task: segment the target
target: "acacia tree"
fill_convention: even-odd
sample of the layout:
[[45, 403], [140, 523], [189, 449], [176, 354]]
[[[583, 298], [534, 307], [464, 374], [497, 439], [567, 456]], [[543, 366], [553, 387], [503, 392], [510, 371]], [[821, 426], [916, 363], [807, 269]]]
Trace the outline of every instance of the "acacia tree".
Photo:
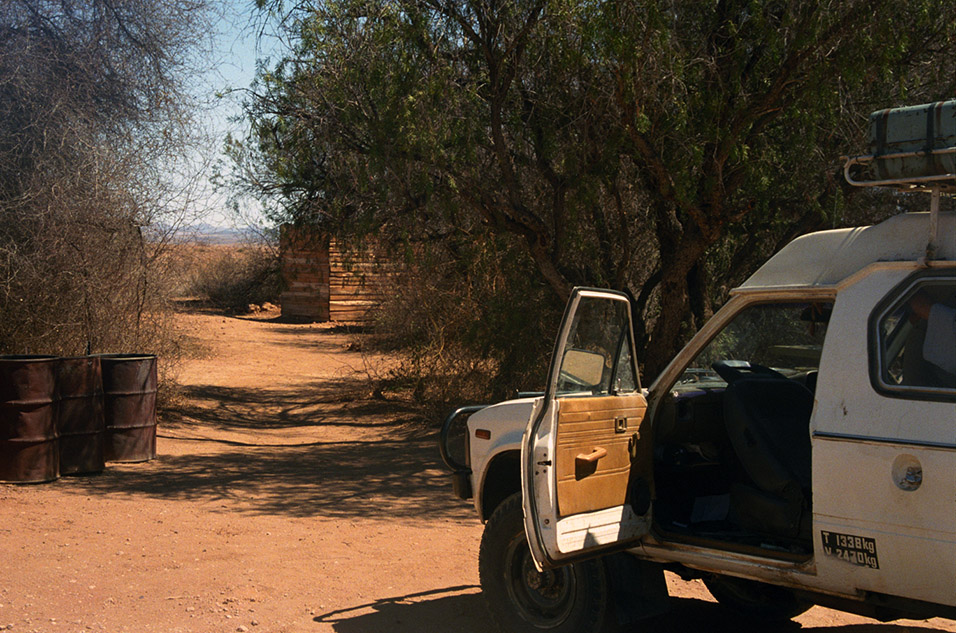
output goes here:
[[[843, 188], [836, 157], [861, 147], [867, 113], [880, 107], [939, 99], [953, 94], [956, 23], [950, 1], [877, 2], [626, 0], [596, 3], [566, 0], [302, 0], [281, 15], [295, 48], [275, 69], [262, 74], [248, 110], [254, 125], [250, 144], [233, 148], [247, 166], [246, 178], [260, 193], [279, 196], [278, 218], [320, 221], [341, 234], [374, 233], [406, 240], [439, 240], [450, 245], [501, 235], [517, 242], [559, 301], [577, 284], [602, 285], [632, 291], [638, 311], [638, 343], [646, 375], [653, 377], [723, 297], [763, 257], [797, 233], [885, 213], [889, 207], [872, 196], [852, 194]], [[280, 14], [281, 3], [259, 2]]]
[[204, 0], [8, 0], [0, 6], [0, 310], [0, 352], [77, 354], [89, 347], [98, 351], [132, 350], [144, 345], [153, 350], [165, 335], [160, 332], [155, 243], [145, 240], [141, 229], [163, 218], [180, 185], [169, 178], [170, 159], [186, 151], [190, 105], [184, 82], [209, 14]]

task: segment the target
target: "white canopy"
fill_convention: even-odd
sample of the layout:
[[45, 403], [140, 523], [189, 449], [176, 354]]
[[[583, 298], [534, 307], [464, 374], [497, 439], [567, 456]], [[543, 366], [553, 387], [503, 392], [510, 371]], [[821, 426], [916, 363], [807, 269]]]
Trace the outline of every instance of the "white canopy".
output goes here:
[[[833, 286], [869, 265], [878, 262], [915, 262], [925, 257], [930, 237], [930, 213], [909, 213], [898, 215], [872, 226], [823, 231], [805, 235], [795, 239], [769, 260], [734, 292], [771, 288], [796, 287]], [[942, 211], [939, 215], [936, 261], [942, 260], [951, 263], [956, 259], [956, 214]]]

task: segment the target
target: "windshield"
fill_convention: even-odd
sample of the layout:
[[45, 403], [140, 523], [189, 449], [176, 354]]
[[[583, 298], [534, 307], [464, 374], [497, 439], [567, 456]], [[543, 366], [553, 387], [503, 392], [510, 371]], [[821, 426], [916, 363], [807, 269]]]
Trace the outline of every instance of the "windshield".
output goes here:
[[712, 367], [716, 361], [735, 361], [739, 363], [756, 364], [771, 368], [786, 376], [801, 379], [814, 375], [818, 369], [825, 335], [833, 303], [827, 302], [801, 302], [767, 303], [749, 306], [736, 315], [700, 352], [686, 368], [673, 388], [680, 391], [713, 387], [723, 387], [727, 384]]

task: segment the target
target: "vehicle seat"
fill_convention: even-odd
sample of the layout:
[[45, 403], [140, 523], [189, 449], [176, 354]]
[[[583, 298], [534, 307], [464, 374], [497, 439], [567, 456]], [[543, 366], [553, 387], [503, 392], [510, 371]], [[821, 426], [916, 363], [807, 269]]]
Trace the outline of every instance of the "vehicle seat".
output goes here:
[[924, 344], [927, 334], [925, 322], [915, 325], [907, 337], [902, 360], [902, 371], [901, 384], [905, 385], [950, 388], [956, 387], [956, 377], [926, 360], [923, 355]]
[[813, 404], [813, 394], [805, 386], [784, 378], [755, 376], [736, 380], [727, 386], [724, 396], [724, 417], [729, 439], [750, 481], [733, 486], [731, 493], [731, 517], [744, 528], [786, 537], [809, 537], [810, 517], [809, 508], [811, 485], [811, 450], [809, 425]]

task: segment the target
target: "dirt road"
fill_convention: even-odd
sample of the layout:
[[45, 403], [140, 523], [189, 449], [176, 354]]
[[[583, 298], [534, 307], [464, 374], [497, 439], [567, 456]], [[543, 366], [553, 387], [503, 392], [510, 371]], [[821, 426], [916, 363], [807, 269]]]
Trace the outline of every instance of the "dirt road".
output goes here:
[[[276, 323], [269, 314], [247, 319], [193, 313], [182, 316], [184, 326], [204, 350], [202, 358], [190, 360], [181, 371], [186, 400], [160, 420], [159, 458], [147, 464], [111, 465], [103, 474], [29, 486], [0, 486], [0, 630], [31, 632], [87, 631], [391, 633], [435, 632], [482, 633], [493, 631], [477, 586], [477, 549], [481, 529], [469, 505], [454, 498], [439, 461], [434, 436], [417, 431], [410, 412], [395, 404], [368, 399], [362, 355], [349, 350], [347, 337], [325, 327]], [[676, 605], [654, 631], [738, 631], [740, 624], [715, 605], [701, 585], [669, 578]], [[804, 630], [852, 633], [899, 633], [912, 630], [956, 631], [956, 623], [946, 620], [884, 624], [815, 607], [797, 620]]]

